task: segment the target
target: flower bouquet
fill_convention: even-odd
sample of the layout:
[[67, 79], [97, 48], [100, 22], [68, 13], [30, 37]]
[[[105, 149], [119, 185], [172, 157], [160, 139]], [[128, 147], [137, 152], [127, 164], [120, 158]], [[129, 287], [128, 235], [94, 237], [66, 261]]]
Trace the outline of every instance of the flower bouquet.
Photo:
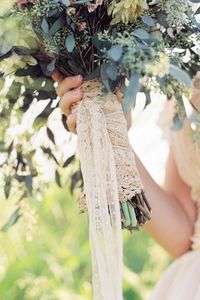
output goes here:
[[[133, 151], [128, 141], [126, 125], [121, 106], [116, 100], [114, 94], [118, 88], [124, 93], [123, 110], [128, 112], [134, 105], [137, 93], [140, 89], [145, 92], [148, 98], [151, 90], [162, 90], [170, 99], [174, 94], [177, 99], [177, 114], [174, 122], [178, 122], [184, 107], [182, 95], [189, 93], [189, 88], [191, 84], [190, 75], [195, 74], [199, 67], [199, 32], [200, 26], [190, 5], [190, 1], [160, 0], [150, 1], [137, 0], [18, 0], [3, 18], [15, 18], [20, 32], [19, 38], [13, 46], [12, 40], [8, 38], [8, 30], [2, 31], [0, 43], [0, 55], [1, 65], [6, 63], [12, 56], [24, 62], [22, 69], [18, 63], [12, 70], [14, 76], [28, 79], [50, 77], [53, 72], [57, 71], [66, 76], [81, 74], [84, 78], [84, 98], [78, 108], [78, 118], [77, 127], [81, 165], [83, 175], [85, 190], [80, 200], [80, 206], [82, 210], [88, 210], [90, 225], [90, 237], [93, 261], [93, 269], [94, 299], [108, 300], [121, 299], [122, 295], [121, 279], [122, 265], [122, 250], [121, 225], [131, 230], [136, 229], [150, 220], [151, 209], [146, 199], [143, 188], [135, 163]], [[6, 72], [1, 68], [2, 74], [6, 77]]]

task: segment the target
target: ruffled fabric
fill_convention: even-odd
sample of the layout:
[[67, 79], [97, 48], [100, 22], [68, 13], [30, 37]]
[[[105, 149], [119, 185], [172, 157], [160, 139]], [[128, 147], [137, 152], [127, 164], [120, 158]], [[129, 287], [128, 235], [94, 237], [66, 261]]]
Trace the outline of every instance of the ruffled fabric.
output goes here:
[[171, 264], [159, 282], [151, 296], [149, 300], [200, 300], [200, 286], [199, 282], [200, 274], [200, 250], [192, 250], [181, 257]]

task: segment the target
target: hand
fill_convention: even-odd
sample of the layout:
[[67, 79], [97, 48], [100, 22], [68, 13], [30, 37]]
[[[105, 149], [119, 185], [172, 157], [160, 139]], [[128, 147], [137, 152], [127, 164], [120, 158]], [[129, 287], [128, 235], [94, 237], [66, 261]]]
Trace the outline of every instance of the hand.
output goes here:
[[[56, 90], [57, 94], [61, 99], [59, 105], [61, 110], [67, 117], [67, 125], [70, 131], [76, 134], [76, 127], [77, 113], [76, 111], [72, 112], [72, 105], [82, 100], [83, 96], [83, 92], [81, 86], [83, 82], [83, 77], [80, 75], [77, 76], [64, 78], [60, 73], [56, 72], [52, 73], [52, 77], [58, 84], [58, 86]], [[125, 117], [127, 121], [127, 125], [128, 129], [131, 127], [131, 112], [125, 114]], [[121, 92], [117, 90], [116, 94], [118, 101], [122, 103], [123, 100], [123, 96]]]
[[197, 72], [196, 76], [194, 76], [192, 83], [192, 93], [191, 102], [195, 107], [196, 108], [200, 111], [200, 72]]
[[70, 131], [76, 134], [76, 123], [77, 115], [76, 111], [72, 112], [72, 105], [82, 100], [83, 94], [81, 87], [83, 80], [82, 76], [78, 75], [78, 76], [64, 78], [60, 73], [56, 72], [52, 73], [52, 77], [58, 84], [58, 86], [56, 90], [57, 95], [61, 98], [59, 105], [61, 110], [67, 117], [67, 125]]

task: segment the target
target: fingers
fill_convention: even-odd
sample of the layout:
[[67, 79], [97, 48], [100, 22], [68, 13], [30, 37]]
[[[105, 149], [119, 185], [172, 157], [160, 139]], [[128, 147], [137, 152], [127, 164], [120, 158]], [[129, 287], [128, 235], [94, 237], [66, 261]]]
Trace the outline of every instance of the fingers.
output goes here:
[[196, 90], [194, 89], [198, 90], [198, 94], [199, 93], [200, 87], [200, 72], [196, 72], [198, 73], [194, 76], [192, 83], [193, 90]]
[[77, 134], [76, 128], [77, 114], [78, 113], [72, 113], [74, 114], [70, 114], [67, 118], [67, 125], [69, 129], [72, 133]]
[[200, 78], [200, 71], [198, 71], [196, 75], [195, 76], [195, 77]]
[[123, 102], [123, 93], [119, 90], [116, 91], [117, 100], [121, 103]]
[[81, 88], [77, 88], [64, 94], [60, 101], [59, 106], [61, 110], [65, 115], [69, 116], [71, 114], [72, 108], [73, 105], [81, 100], [83, 96], [83, 92]]
[[83, 77], [81, 75], [77, 75], [79, 76], [69, 77], [65, 78], [59, 85], [57, 89], [56, 88], [57, 95], [61, 97], [67, 92], [68, 92], [73, 89], [80, 87], [83, 81]]
[[52, 75], [52, 79], [56, 82], [60, 84], [64, 79], [64, 77], [58, 72], [54, 72]]
[[[131, 128], [132, 124], [132, 122], [131, 111], [130, 111], [126, 113], [124, 113], [125, 118], [127, 122], [127, 130], [129, 130]], [[124, 95], [123, 94], [120, 90], [121, 89], [117, 89], [115, 94], [116, 94], [117, 99], [121, 104], [123, 103], [123, 99]]]
[[56, 88], [57, 95], [61, 97], [61, 99], [59, 105], [61, 110], [64, 114], [68, 116], [67, 119], [67, 126], [70, 131], [75, 134], [77, 133], [76, 128], [76, 122], [77, 116], [76, 112], [72, 113], [72, 108], [74, 104], [78, 102], [82, 99], [83, 95], [82, 89], [80, 87], [83, 81], [83, 77], [80, 75], [77, 76], [64, 78], [59, 72], [54, 72], [52, 75], [53, 80], [59, 84], [57, 90]]

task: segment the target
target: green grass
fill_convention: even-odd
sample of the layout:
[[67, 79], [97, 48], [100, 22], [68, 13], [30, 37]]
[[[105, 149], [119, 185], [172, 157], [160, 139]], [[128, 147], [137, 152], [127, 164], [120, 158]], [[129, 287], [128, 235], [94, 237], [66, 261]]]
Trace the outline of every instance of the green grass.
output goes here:
[[[46, 195], [43, 202], [36, 202], [31, 200], [38, 213], [38, 226], [34, 233], [32, 241], [26, 241], [25, 237], [28, 225], [21, 220], [6, 233], [0, 233], [0, 300], [88, 300], [92, 299], [91, 270], [90, 249], [88, 239], [88, 231], [87, 214], [79, 214], [75, 200], [77, 196], [72, 196], [67, 189], [63, 190], [53, 186]], [[132, 234], [128, 232], [124, 232], [124, 300], [143, 300], [147, 299], [149, 293], [169, 261], [167, 254], [146, 235], [144, 231]], [[11, 205], [2, 198], [0, 202], [2, 209], [0, 215], [0, 219], [2, 223], [10, 212]]]

